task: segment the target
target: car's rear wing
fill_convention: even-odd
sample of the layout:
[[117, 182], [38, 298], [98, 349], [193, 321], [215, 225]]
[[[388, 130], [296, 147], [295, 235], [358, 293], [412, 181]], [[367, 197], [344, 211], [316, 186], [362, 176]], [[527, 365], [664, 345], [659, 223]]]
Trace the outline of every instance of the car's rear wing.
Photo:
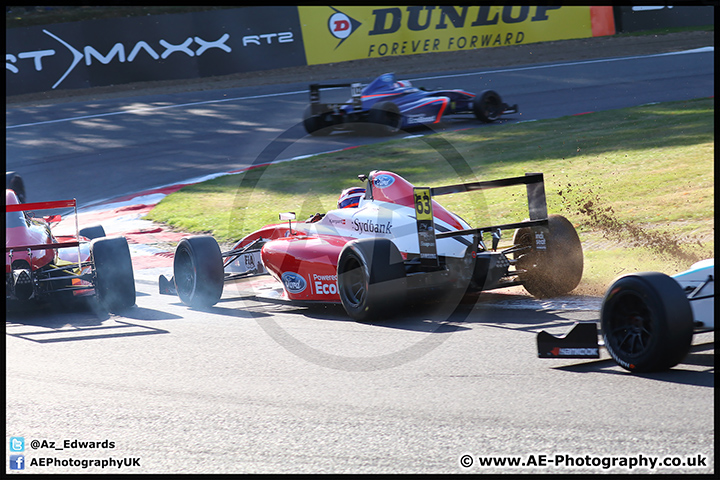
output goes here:
[[72, 207], [74, 211], [76, 232], [75, 241], [61, 242], [51, 244], [41, 244], [14, 246], [6, 247], [6, 253], [21, 250], [26, 251], [78, 247], [78, 258], [79, 266], [81, 257], [80, 252], [80, 240], [76, 199], [56, 201], [44, 202], [25, 203], [6, 205], [6, 213], [11, 212], [45, 210], [61, 208], [67, 208]]
[[[436, 240], [444, 238], [467, 236], [472, 235], [481, 240], [484, 233], [492, 233], [494, 237], [493, 244], [493, 251], [500, 238], [499, 231], [527, 227], [547, 226], [548, 222], [548, 217], [543, 173], [527, 173], [521, 177], [514, 177], [496, 180], [469, 183], [430, 188], [426, 187], [414, 187], [413, 191], [420, 249], [420, 261], [423, 266], [431, 268], [437, 267], [438, 263]], [[436, 232], [434, 226], [431, 198], [435, 196], [519, 185], [526, 185], [530, 220], [526, 221], [461, 230]]]
[[[310, 92], [310, 103], [312, 115], [317, 115], [329, 111], [333, 111], [343, 106], [352, 105], [354, 110], [361, 110], [361, 93], [365, 85], [361, 83], [353, 83], [349, 84], [312, 84], [309, 86]], [[350, 87], [351, 91], [351, 102], [341, 103], [322, 103], [320, 97], [320, 89], [341, 88], [345, 87]]]
[[443, 195], [519, 185], [526, 185], [527, 197], [528, 197], [529, 221], [490, 226], [471, 229], [436, 233], [436, 238], [441, 238], [479, 234], [500, 230], [547, 225], [548, 221], [547, 205], [544, 184], [544, 178], [542, 173], [527, 173], [521, 177], [513, 177], [495, 180], [453, 185], [441, 187], [430, 188], [431, 196]]

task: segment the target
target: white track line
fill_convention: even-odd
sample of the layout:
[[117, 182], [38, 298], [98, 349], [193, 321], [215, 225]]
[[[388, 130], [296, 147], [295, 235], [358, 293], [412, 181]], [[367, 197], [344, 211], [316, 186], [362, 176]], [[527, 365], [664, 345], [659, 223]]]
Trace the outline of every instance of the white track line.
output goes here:
[[[54, 120], [6, 126], [6, 130], [56, 123], [67, 122], [118, 115], [143, 113], [174, 108], [181, 108], [201, 105], [275, 97], [297, 95], [307, 95], [307, 90], [239, 97], [229, 98], [163, 106], [149, 107], [90, 115], [64, 118]], [[621, 57], [551, 64], [508, 68], [478, 72], [422, 77], [409, 80], [416, 81], [434, 79], [455, 78], [469, 76], [479, 76], [496, 73], [503, 73], [544, 69], [578, 65], [613, 62], [633, 59], [657, 57], [684, 54], [713, 52], [715, 47], [711, 46], [684, 51], [638, 56]]]

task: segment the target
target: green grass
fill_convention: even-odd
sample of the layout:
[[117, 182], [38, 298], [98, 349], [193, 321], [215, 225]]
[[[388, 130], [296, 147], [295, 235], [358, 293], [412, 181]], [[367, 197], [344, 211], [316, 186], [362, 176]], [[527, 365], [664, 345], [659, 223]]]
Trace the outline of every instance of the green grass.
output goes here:
[[[584, 246], [586, 266], [583, 284], [586, 289], [602, 289], [621, 272], [644, 270], [659, 270], [671, 274], [682, 270], [698, 259], [714, 256], [714, 98], [659, 104], [528, 123], [497, 125], [387, 142], [260, 168], [187, 187], [165, 198], [146, 218], [193, 232], [210, 232], [221, 242], [231, 242], [262, 226], [276, 221], [280, 211], [296, 211], [299, 220], [334, 207], [340, 189], [361, 185], [356, 175], [378, 169], [395, 171], [417, 186], [433, 186], [522, 175], [526, 172], [544, 172], [549, 212], [565, 215], [577, 228]], [[476, 226], [519, 221], [527, 217], [527, 204], [524, 186], [438, 197], [438, 201]]]

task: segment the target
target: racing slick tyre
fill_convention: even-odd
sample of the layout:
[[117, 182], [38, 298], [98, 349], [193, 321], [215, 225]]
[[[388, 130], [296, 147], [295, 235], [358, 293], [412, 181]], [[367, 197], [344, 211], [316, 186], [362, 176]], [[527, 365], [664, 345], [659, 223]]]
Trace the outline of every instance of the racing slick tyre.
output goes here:
[[6, 188], [14, 191], [17, 196], [20, 203], [26, 203], [26, 196], [24, 184], [22, 177], [14, 172], [6, 172]]
[[209, 307], [217, 303], [222, 295], [224, 280], [224, 271], [222, 254], [216, 240], [210, 236], [194, 236], [181, 239], [176, 248], [173, 265], [174, 279], [177, 293], [183, 303], [191, 307], [200, 309]]
[[496, 121], [501, 115], [503, 111], [503, 103], [499, 94], [492, 90], [486, 90], [477, 95], [473, 100], [473, 111], [477, 119], [483, 122], [488, 123]]
[[115, 313], [121, 312], [135, 305], [136, 295], [132, 263], [127, 240], [123, 237], [114, 237], [112, 238], [97, 238], [91, 241], [90, 249], [94, 272], [95, 291], [99, 301], [108, 311]]
[[79, 230], [80, 236], [84, 236], [90, 240], [97, 238], [101, 238], [106, 236], [104, 229], [101, 225], [96, 225], [94, 226], [86, 227]]
[[397, 133], [400, 129], [402, 121], [402, 116], [398, 107], [394, 102], [380, 102], [373, 105], [368, 112], [368, 121], [374, 133], [378, 135], [392, 135]]
[[538, 238], [533, 229], [528, 227], [517, 229], [513, 238], [513, 245], [520, 247], [526, 247], [525, 251], [515, 252], [514, 257], [517, 261], [516, 268], [524, 272], [519, 274], [519, 278], [526, 290], [532, 295], [538, 298], [552, 297], [568, 293], [578, 286], [582, 277], [584, 260], [581, 242], [572, 224], [565, 217], [558, 215], [549, 215], [547, 229], [543, 229], [544, 233], [543, 238]]
[[604, 298], [601, 310], [601, 326], [603, 339], [607, 350], [614, 360], [622, 367], [632, 372], [653, 372], [666, 370], [678, 364], [687, 354], [691, 345], [693, 333], [693, 316], [690, 303], [679, 284], [672, 278], [664, 274], [656, 272], [641, 272], [620, 277], [609, 288]]
[[402, 256], [393, 242], [385, 238], [370, 238], [351, 241], [345, 245], [340, 255], [337, 267], [338, 291], [343, 306], [350, 317], [359, 322], [371, 322], [385, 318], [404, 305], [407, 291], [406, 274]]
[[322, 115], [312, 115], [312, 109], [309, 105], [305, 110], [303, 116], [303, 124], [308, 134], [315, 136], [327, 135], [331, 131], [327, 128], [331, 126], [331, 124], [325, 121]]

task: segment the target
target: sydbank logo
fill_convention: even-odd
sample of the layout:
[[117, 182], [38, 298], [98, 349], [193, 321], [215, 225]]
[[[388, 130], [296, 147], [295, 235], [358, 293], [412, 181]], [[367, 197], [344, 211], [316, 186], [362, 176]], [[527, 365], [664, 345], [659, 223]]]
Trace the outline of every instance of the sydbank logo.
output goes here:
[[328, 23], [328, 27], [331, 34], [340, 41], [335, 48], [339, 47], [361, 24], [360, 22], [332, 7], [329, 7], [335, 12], [329, 18]]

